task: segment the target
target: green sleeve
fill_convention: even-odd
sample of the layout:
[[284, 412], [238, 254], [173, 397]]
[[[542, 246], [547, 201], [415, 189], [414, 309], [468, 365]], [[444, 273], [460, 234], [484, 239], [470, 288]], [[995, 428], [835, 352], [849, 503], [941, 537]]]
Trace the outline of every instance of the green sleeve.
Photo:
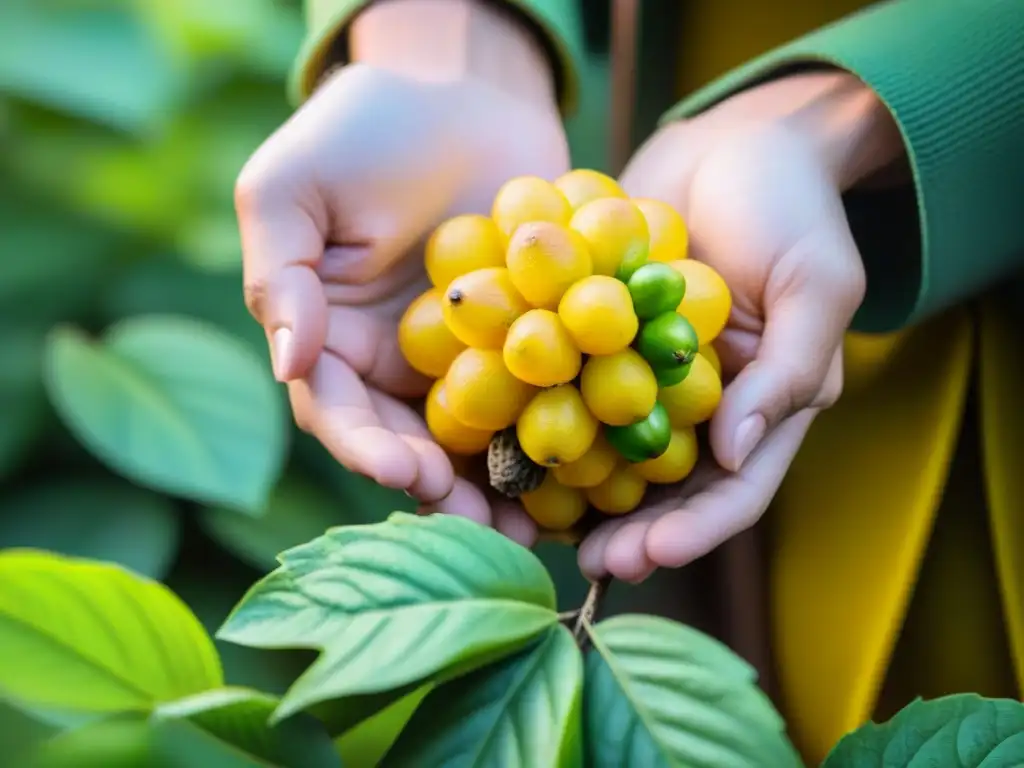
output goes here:
[[857, 330], [880, 331], [895, 329], [974, 296], [990, 284], [1024, 266], [1024, 0], [895, 0], [877, 5], [796, 40], [737, 69], [674, 107], [662, 120], [692, 116], [741, 89], [796, 69], [824, 65], [847, 69], [871, 87], [891, 111], [902, 133], [913, 174], [913, 186], [886, 192], [855, 191], [847, 196], [847, 212], [868, 273], [868, 295], [854, 323]]
[[[578, 0], [494, 0], [519, 12], [527, 23], [536, 29], [549, 51], [555, 64], [560, 104], [565, 115], [575, 110], [577, 97], [579, 64], [582, 56], [582, 30]], [[293, 103], [300, 103], [307, 98], [328, 66], [339, 63], [344, 57], [337, 44], [347, 26], [371, 0], [304, 0], [307, 31], [293, 70], [289, 88]]]

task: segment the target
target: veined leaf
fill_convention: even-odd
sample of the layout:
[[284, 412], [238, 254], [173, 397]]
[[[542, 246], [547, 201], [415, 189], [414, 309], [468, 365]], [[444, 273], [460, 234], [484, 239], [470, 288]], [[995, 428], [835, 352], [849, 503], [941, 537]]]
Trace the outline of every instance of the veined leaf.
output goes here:
[[583, 660], [570, 631], [558, 624], [550, 629], [535, 645], [513, 656], [435, 688], [420, 705], [382, 764], [382, 768], [481, 768], [525, 766], [532, 768], [568, 768], [582, 765], [581, 705], [583, 678]]
[[10, 550], [0, 553], [0, 694], [25, 705], [92, 713], [148, 711], [156, 705], [222, 685], [220, 663], [210, 638], [187, 607], [165, 587], [117, 566], [27, 550]]
[[50, 337], [46, 361], [46, 385], [57, 411], [80, 442], [111, 468], [142, 485], [200, 501], [219, 504], [254, 513], [261, 509], [283, 465], [286, 427], [282, 401], [269, 373], [248, 347], [212, 326], [182, 317], [150, 316], [127, 320], [113, 327], [98, 345], [73, 329], [58, 329]]
[[590, 629], [593, 648], [587, 653], [584, 704], [586, 765], [596, 768], [634, 766], [649, 768], [690, 768], [694, 766], [728, 766], [732, 768], [792, 768], [802, 763], [785, 735], [785, 725], [765, 694], [756, 686], [754, 670], [722, 644], [685, 625], [652, 616], [624, 615], [605, 620]]
[[494, 531], [466, 519], [440, 515], [425, 517], [396, 512], [385, 523], [334, 528], [316, 540], [283, 553], [280, 567], [255, 585], [228, 619], [218, 637], [242, 644], [267, 648], [316, 648], [323, 654], [286, 694], [275, 716], [283, 717], [321, 702], [345, 697], [348, 705], [361, 711], [349, 721], [354, 724], [431, 679], [464, 672], [513, 653], [557, 621], [553, 583], [540, 562], [528, 551]]
[[842, 738], [823, 763], [822, 768], [912, 768], [930, 766], [945, 768], [1007, 768], [1024, 764], [1024, 703], [1007, 699], [987, 699], [974, 694], [960, 694], [926, 701], [919, 698], [900, 711], [890, 720], [882, 724], [868, 723]]

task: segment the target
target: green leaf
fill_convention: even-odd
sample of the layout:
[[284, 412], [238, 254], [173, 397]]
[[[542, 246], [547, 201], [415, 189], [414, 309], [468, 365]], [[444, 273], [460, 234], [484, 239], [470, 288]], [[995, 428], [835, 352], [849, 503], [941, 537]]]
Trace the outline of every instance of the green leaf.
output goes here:
[[158, 768], [152, 761], [151, 733], [147, 722], [143, 719], [122, 717], [92, 723], [57, 735], [44, 744], [23, 764], [25, 768]]
[[822, 768], [905, 768], [931, 766], [946, 768], [1007, 768], [1024, 764], [1024, 703], [1007, 699], [987, 699], [974, 694], [960, 694], [926, 701], [917, 699], [895, 715], [892, 719], [882, 724], [868, 723], [842, 738], [823, 763]]
[[307, 715], [299, 715], [272, 726], [267, 724], [279, 701], [275, 697], [242, 688], [222, 688], [160, 706], [152, 716], [156, 749], [168, 763], [183, 766], [216, 766], [220, 768], [262, 768], [269, 765], [284, 768], [340, 768], [341, 764], [332, 742], [321, 724]]
[[0, 548], [28, 548], [48, 550], [67, 555], [117, 563], [145, 576], [160, 579], [166, 575], [176, 555], [180, 536], [179, 519], [173, 504], [164, 497], [114, 479], [88, 478], [52, 478], [50, 484], [33, 487], [6, 496], [0, 516]]
[[152, 132], [179, 101], [185, 84], [186, 73], [175, 65], [168, 52], [132, 14], [112, 9], [48, 9], [40, 2], [6, 0], [0, 7], [0, 29], [4, 29], [4, 43], [0, 48], [0, 92], [16, 95], [117, 129], [141, 133]]
[[0, 478], [4, 478], [16, 467], [45, 425], [45, 397], [41, 383], [41, 365], [43, 334], [25, 329], [1, 328], [0, 333], [0, 347], [3, 351], [4, 363], [0, 368], [0, 434]]
[[322, 650], [321, 656], [287, 693], [276, 715], [282, 717], [321, 702], [345, 697], [348, 708], [360, 711], [350, 719], [353, 724], [433, 679], [463, 673], [514, 652], [557, 621], [553, 583], [541, 563], [528, 551], [498, 533], [466, 519], [439, 515], [422, 517], [395, 512], [385, 523], [335, 528], [311, 542], [283, 553], [280, 567], [255, 585], [220, 630], [219, 637], [241, 644], [266, 648], [302, 647]]
[[402, 698], [368, 718], [346, 732], [335, 740], [335, 746], [346, 768], [377, 768], [427, 694], [431, 691], [433, 686], [427, 685]]
[[116, 566], [27, 550], [8, 550], [0, 554], [0, 692], [19, 704], [94, 713], [149, 710], [156, 705], [222, 685], [220, 664], [211, 640], [187, 607], [163, 586]]
[[621, 615], [602, 622], [588, 630], [594, 647], [587, 654], [584, 699], [584, 721], [587, 755], [586, 764], [595, 768], [629, 766], [685, 768], [692, 766], [729, 766], [733, 768], [784, 768], [802, 765], [785, 734], [785, 724], [762, 691], [756, 686], [754, 669], [723, 645], [690, 627], [653, 616]]
[[286, 475], [273, 491], [267, 505], [258, 517], [247, 516], [226, 508], [206, 508], [198, 520], [211, 537], [240, 559], [261, 571], [267, 572], [276, 568], [278, 554], [322, 535], [327, 529], [344, 522], [344, 513], [337, 503], [319, 487], [303, 479]]
[[286, 425], [281, 398], [269, 373], [246, 346], [214, 327], [182, 317], [152, 316], [123, 321], [108, 331], [102, 343], [92, 343], [75, 329], [59, 328], [51, 334], [46, 355], [45, 382], [58, 413], [80, 442], [111, 468], [139, 484], [203, 502], [225, 505], [252, 513], [262, 508], [284, 462]]
[[[382, 768], [432, 767], [459, 768], [506, 765], [552, 768], [582, 765], [581, 708], [584, 663], [572, 635], [563, 625], [553, 626], [537, 644], [517, 655], [454, 680], [434, 689], [420, 706], [382, 764]], [[624, 765], [647, 765], [642, 763], [620, 763]]]

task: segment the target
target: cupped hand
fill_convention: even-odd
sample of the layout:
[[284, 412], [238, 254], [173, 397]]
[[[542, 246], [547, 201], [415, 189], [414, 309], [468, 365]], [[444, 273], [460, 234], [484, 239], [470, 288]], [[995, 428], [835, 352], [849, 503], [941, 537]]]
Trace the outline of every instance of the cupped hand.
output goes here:
[[480, 489], [455, 477], [448, 456], [430, 437], [423, 418], [404, 401], [425, 394], [430, 383], [407, 365], [397, 345], [397, 321], [411, 301], [428, 286], [421, 251], [425, 239], [439, 222], [458, 213], [487, 213], [497, 188], [511, 177], [531, 174], [553, 178], [568, 168], [567, 148], [557, 110], [526, 103], [479, 80], [423, 82], [366, 64], [351, 64], [336, 74], [252, 156], [237, 181], [236, 204], [243, 243], [246, 305], [268, 333], [276, 379], [287, 383], [297, 425], [316, 436], [341, 464], [388, 487], [403, 489], [426, 505], [491, 523], [489, 507]]

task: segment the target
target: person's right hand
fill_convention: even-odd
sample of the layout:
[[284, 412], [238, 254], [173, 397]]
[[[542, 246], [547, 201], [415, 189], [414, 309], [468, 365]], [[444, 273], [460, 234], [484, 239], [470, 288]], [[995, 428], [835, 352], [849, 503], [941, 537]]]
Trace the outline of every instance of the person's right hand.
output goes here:
[[268, 335], [276, 379], [287, 383], [296, 424], [319, 439], [341, 464], [388, 487], [404, 490], [424, 504], [491, 524], [489, 505], [480, 489], [455, 477], [448, 456], [430, 437], [422, 418], [403, 400], [424, 395], [430, 382], [407, 366], [397, 344], [397, 322], [411, 301], [428, 286], [421, 253], [424, 240], [441, 220], [460, 213], [487, 213], [497, 189], [512, 176], [536, 175], [551, 179], [568, 169], [568, 150], [551, 87], [537, 100], [478, 76], [432, 77], [430, 67], [379, 66], [375, 64], [351, 63], [330, 78], [252, 157], [240, 175], [235, 196], [243, 246], [246, 305]]

